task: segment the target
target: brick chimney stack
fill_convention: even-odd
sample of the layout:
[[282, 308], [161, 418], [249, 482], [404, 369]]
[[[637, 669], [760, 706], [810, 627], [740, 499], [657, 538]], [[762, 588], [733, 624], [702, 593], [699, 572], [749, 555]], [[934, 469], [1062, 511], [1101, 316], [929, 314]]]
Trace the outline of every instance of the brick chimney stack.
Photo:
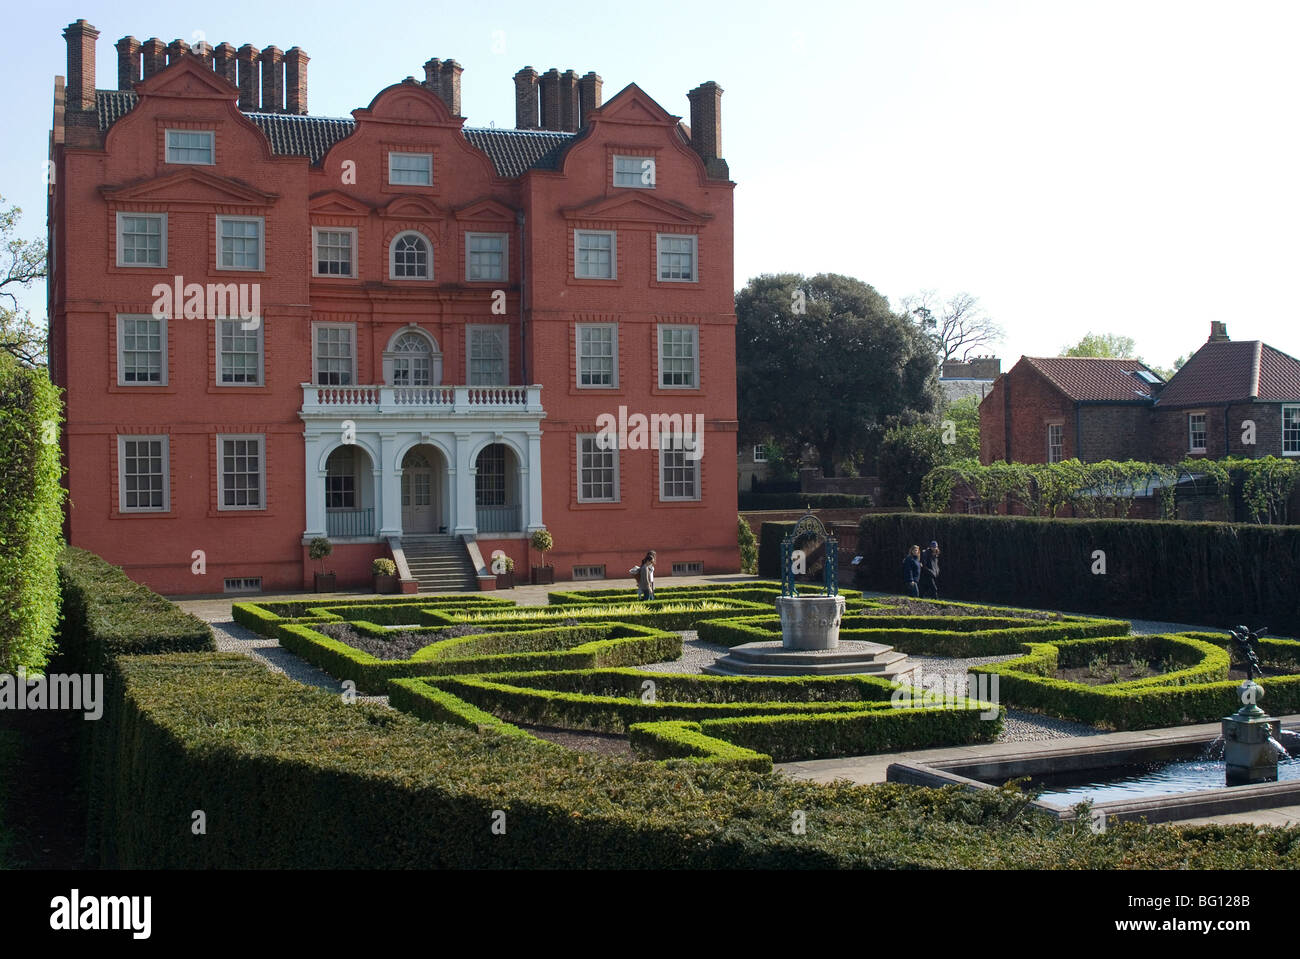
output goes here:
[[259, 108], [258, 97], [258, 70], [259, 50], [248, 43], [238, 49], [236, 56], [238, 66], [239, 108], [244, 111], [255, 111]]
[[1207, 342], [1221, 342], [1230, 340], [1226, 327], [1226, 322], [1220, 321], [1211, 321], [1210, 328], [1210, 335]]
[[214, 64], [215, 72], [234, 86], [238, 86], [236, 55], [236, 47], [224, 41], [214, 49]]
[[66, 27], [63, 33], [67, 43], [66, 111], [69, 115], [76, 111], [90, 113], [96, 110], [95, 81], [95, 45], [99, 32], [84, 19], [79, 19]]
[[283, 51], [272, 45], [263, 49], [260, 54], [262, 90], [261, 97], [261, 111], [266, 112], [284, 112], [284, 86]]
[[442, 64], [440, 82], [440, 95], [452, 116], [461, 116], [461, 76], [464, 68], [454, 60], [445, 60]]
[[539, 77], [541, 115], [540, 124], [543, 130], [558, 131], [562, 129], [561, 122], [560, 78], [558, 69], [552, 68]]
[[118, 89], [128, 91], [133, 89], [133, 84], [141, 78], [141, 45], [132, 35], [120, 39], [116, 44], [118, 55]]
[[536, 130], [539, 126], [539, 102], [538, 73], [530, 66], [526, 66], [514, 75], [516, 107], [516, 128], [522, 130]]
[[578, 82], [579, 91], [580, 125], [586, 126], [590, 113], [600, 107], [602, 103], [602, 89], [603, 83], [601, 77], [593, 72], [588, 72]]
[[144, 42], [141, 47], [143, 79], [148, 79], [166, 67], [166, 45], [159, 39], [155, 37]]
[[308, 113], [307, 65], [310, 59], [300, 47], [294, 46], [285, 55], [286, 113], [303, 116]]
[[179, 39], [174, 39], [167, 47], [167, 51], [168, 57], [167, 61], [168, 65], [178, 62], [184, 54], [190, 52], [190, 45], [186, 42]]
[[729, 172], [726, 162], [720, 156], [720, 103], [723, 90], [716, 82], [708, 81], [689, 92], [690, 110], [691, 146], [703, 159], [710, 177], [729, 179]]
[[560, 129], [566, 132], [575, 132], [579, 125], [579, 99], [578, 76], [574, 70], [568, 69], [559, 76], [560, 122]]
[[212, 46], [205, 41], [200, 41], [192, 47], [191, 52], [202, 60], [206, 67], [212, 68], [214, 55]]
[[425, 76], [424, 86], [437, 95], [441, 96], [441, 71], [442, 61], [438, 58], [432, 58], [424, 64]]

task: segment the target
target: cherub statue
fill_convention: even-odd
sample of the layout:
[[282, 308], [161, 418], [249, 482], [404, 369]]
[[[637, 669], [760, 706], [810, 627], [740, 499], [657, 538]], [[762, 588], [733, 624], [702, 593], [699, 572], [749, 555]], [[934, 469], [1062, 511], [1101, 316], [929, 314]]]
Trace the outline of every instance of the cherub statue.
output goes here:
[[1242, 624], [1230, 630], [1233, 640], [1234, 649], [1245, 662], [1248, 682], [1258, 676], [1262, 676], [1262, 668], [1258, 657], [1257, 648], [1258, 639], [1268, 632], [1267, 628], [1262, 628], [1252, 631]]

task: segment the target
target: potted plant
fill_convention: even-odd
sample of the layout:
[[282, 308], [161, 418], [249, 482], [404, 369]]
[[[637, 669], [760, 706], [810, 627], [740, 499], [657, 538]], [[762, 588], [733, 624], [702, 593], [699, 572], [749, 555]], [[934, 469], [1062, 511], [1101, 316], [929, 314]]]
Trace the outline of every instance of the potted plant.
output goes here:
[[554, 542], [551, 534], [544, 527], [535, 531], [530, 538], [531, 546], [542, 553], [542, 565], [531, 567], [532, 579], [533, 584], [552, 584], [554, 580], [554, 567], [545, 563], [545, 553], [554, 547]]
[[324, 559], [332, 554], [332, 543], [327, 537], [316, 537], [309, 543], [309, 556], [318, 562], [319, 568], [314, 577], [315, 587], [316, 592], [333, 592], [336, 588], [336, 575], [334, 571], [324, 572]]
[[397, 571], [396, 564], [392, 559], [380, 557], [373, 560], [372, 565], [372, 573], [375, 592], [384, 594], [396, 592], [398, 588]]
[[514, 588], [514, 562], [512, 558], [506, 555], [502, 555], [499, 559], [497, 566], [496, 577], [496, 585], [498, 589], [510, 589]]

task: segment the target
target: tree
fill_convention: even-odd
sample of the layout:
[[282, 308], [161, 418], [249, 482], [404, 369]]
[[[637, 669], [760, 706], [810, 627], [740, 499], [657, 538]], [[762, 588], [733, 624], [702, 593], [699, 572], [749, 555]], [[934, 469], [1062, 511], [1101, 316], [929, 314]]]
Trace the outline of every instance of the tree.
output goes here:
[[1136, 349], [1134, 338], [1115, 334], [1096, 334], [1089, 332], [1075, 345], [1062, 348], [1061, 357], [1092, 357], [1126, 359], [1136, 358], [1140, 361], [1140, 357], [1135, 357]]
[[822, 274], [809, 278], [794, 274], [766, 275], [751, 280], [736, 296], [737, 376], [741, 441], [748, 444], [771, 439], [787, 450], [815, 449], [824, 475], [835, 476], [837, 463], [862, 455], [865, 463], [874, 462], [874, 453], [887, 419], [907, 411], [930, 412], [938, 405], [937, 367], [931, 343], [909, 318], [891, 312], [887, 301], [868, 284], [842, 275]]
[[25, 366], [34, 367], [46, 363], [47, 325], [32, 318], [27, 310], [19, 310], [16, 290], [30, 286], [33, 281], [46, 278], [46, 246], [43, 240], [27, 241], [15, 236], [18, 221], [22, 212], [17, 206], [0, 211], [0, 247], [4, 247], [0, 263], [0, 349], [12, 355]]
[[966, 362], [977, 349], [987, 348], [1003, 339], [1004, 332], [998, 324], [985, 314], [976, 297], [964, 292], [958, 293], [943, 302], [935, 290], [925, 290], [918, 294], [904, 298], [902, 302], [904, 310], [933, 341], [942, 363], [957, 358]]
[[878, 468], [884, 505], [903, 505], [909, 497], [916, 501], [920, 500], [923, 479], [935, 468], [962, 461], [977, 460], [979, 455], [979, 398], [971, 396], [955, 401], [940, 416], [923, 418], [911, 423], [901, 422], [891, 427], [885, 434], [880, 447]]
[[1188, 353], [1176, 358], [1170, 367], [1163, 367], [1151, 366], [1150, 368], [1162, 377], [1166, 381], [1170, 380], [1186, 362], [1192, 354]]

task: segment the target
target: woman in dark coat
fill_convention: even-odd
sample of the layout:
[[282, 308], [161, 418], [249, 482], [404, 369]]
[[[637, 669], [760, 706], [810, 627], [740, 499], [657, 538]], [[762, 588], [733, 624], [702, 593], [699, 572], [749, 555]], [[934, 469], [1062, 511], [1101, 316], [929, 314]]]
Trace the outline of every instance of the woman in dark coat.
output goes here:
[[920, 545], [913, 545], [905, 558], [903, 565], [903, 576], [905, 584], [905, 592], [912, 597], [919, 597], [918, 585], [921, 573], [920, 552]]

